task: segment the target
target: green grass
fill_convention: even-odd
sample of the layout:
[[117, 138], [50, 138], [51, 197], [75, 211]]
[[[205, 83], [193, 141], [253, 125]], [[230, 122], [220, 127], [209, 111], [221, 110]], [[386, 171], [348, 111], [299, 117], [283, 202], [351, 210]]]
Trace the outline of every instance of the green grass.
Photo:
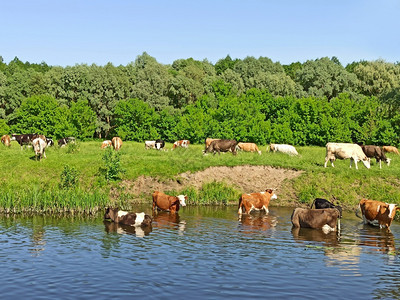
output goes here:
[[[279, 202], [275, 204], [300, 203], [309, 204], [316, 196], [331, 199], [335, 196], [346, 208], [353, 208], [362, 197], [394, 203], [400, 203], [400, 156], [388, 155], [392, 160], [391, 166], [382, 165], [381, 170], [373, 159], [370, 171], [359, 162], [359, 170], [349, 169], [349, 160], [335, 162], [335, 168], [331, 167], [329, 162], [327, 169], [323, 167], [325, 154], [325, 147], [296, 147], [300, 155], [294, 157], [279, 153], [266, 153], [266, 146], [260, 147], [262, 155], [240, 152], [235, 157], [231, 153], [202, 156], [203, 145], [190, 145], [189, 149], [177, 149], [171, 152], [172, 144], [166, 144], [167, 151], [145, 150], [143, 143], [124, 142], [120, 152], [121, 167], [126, 171], [122, 175], [122, 180], [133, 180], [142, 175], [156, 177], [161, 181], [177, 178], [178, 174], [189, 171], [194, 172], [214, 166], [263, 165], [304, 171], [303, 175], [287, 183], [279, 192]], [[33, 150], [29, 148], [22, 150], [15, 141], [9, 149], [0, 145], [0, 159], [2, 163], [0, 170], [0, 206], [3, 211], [21, 211], [30, 209], [40, 211], [58, 211], [71, 210], [92, 211], [110, 204], [129, 207], [130, 195], [124, 193], [118, 200], [110, 197], [110, 189], [118, 189], [121, 181], [107, 183], [101, 170], [104, 166], [103, 155], [105, 151], [100, 149], [101, 141], [81, 142], [76, 152], [72, 153], [66, 148], [52, 147], [46, 150], [47, 158], [39, 162], [34, 160]], [[236, 198], [240, 191], [224, 183], [207, 183], [198, 191], [190, 187], [176, 192], [189, 194], [194, 204], [225, 204]], [[76, 168], [80, 177], [77, 186], [71, 190], [60, 190], [60, 176], [66, 165]], [[147, 198], [143, 201], [152, 201]]]

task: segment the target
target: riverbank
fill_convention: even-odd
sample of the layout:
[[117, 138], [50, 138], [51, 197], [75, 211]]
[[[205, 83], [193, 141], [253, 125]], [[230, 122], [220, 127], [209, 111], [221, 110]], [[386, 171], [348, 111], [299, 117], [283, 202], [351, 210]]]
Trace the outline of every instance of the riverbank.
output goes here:
[[[7, 212], [32, 211], [73, 211], [94, 212], [110, 205], [118, 206], [124, 209], [134, 209], [136, 203], [151, 203], [151, 195], [154, 190], [159, 190], [173, 194], [187, 194], [191, 205], [236, 204], [240, 193], [258, 192], [270, 187], [277, 190], [278, 199], [271, 205], [280, 206], [308, 206], [315, 197], [335, 199], [346, 209], [353, 209], [362, 197], [393, 203], [400, 203], [400, 157], [393, 155], [390, 167], [383, 165], [381, 170], [374, 161], [369, 170], [359, 163], [359, 170], [349, 169], [349, 161], [337, 161], [334, 167], [324, 168], [325, 147], [297, 147], [299, 156], [289, 156], [284, 154], [266, 152], [266, 146], [260, 147], [262, 154], [239, 152], [236, 157], [229, 153], [218, 155], [202, 155], [203, 145], [192, 145], [187, 149], [177, 149], [171, 152], [172, 144], [167, 143], [165, 151], [145, 150], [142, 143], [124, 142], [120, 154], [120, 165], [122, 172], [117, 180], [107, 181], [104, 177], [104, 150], [100, 149], [101, 141], [80, 142], [74, 149], [52, 147], [47, 150], [47, 158], [40, 162], [34, 160], [32, 149], [22, 149], [13, 141], [11, 148], [1, 147], [0, 158], [4, 167], [0, 169], [0, 210]], [[75, 176], [73, 185], [66, 187], [62, 185], [62, 174], [67, 166], [69, 171], [68, 176]]]

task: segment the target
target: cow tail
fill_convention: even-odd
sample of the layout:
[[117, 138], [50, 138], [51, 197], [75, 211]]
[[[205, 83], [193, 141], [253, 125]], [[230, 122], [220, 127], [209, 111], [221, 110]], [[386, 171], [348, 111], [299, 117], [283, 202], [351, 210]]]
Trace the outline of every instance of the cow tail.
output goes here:
[[357, 217], [362, 219], [362, 218], [359, 214], [359, 213], [361, 210], [360, 203], [356, 209], [355, 214]]
[[243, 207], [242, 202], [242, 197], [241, 195], [239, 199], [238, 214], [242, 214], [243, 212], [242, 205]]

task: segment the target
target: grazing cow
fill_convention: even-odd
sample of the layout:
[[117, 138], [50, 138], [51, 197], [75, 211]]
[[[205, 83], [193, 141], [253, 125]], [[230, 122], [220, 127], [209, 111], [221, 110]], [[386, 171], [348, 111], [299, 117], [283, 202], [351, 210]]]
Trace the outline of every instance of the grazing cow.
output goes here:
[[156, 147], [155, 143], [157, 142], [155, 141], [151, 141], [147, 140], [146, 142], [145, 140], [145, 149], [155, 149]]
[[255, 143], [245, 143], [239, 142], [237, 146], [240, 150], [248, 152], [256, 152], [261, 155], [261, 151], [260, 151]]
[[150, 226], [152, 223], [152, 219], [148, 214], [147, 216], [144, 212], [138, 213], [129, 212], [125, 211], [122, 211], [116, 208], [107, 208], [104, 217], [104, 219], [110, 219], [114, 222], [120, 224], [134, 226]]
[[52, 138], [50, 138], [46, 137], [46, 143], [48, 147], [53, 146], [54, 146], [54, 142]]
[[315, 198], [310, 208], [311, 208], [312, 210], [313, 206], [317, 209], [334, 208], [336, 208], [339, 212], [340, 216], [339, 216], [341, 219], [342, 215], [342, 207], [334, 204], [327, 200], [322, 198]]
[[3, 135], [1, 138], [1, 143], [8, 147], [11, 145], [11, 139], [9, 135]]
[[291, 217], [291, 221], [294, 227], [301, 227], [306, 228], [321, 229], [325, 232], [335, 231], [337, 226], [338, 232], [340, 229], [340, 223], [339, 216], [340, 216], [339, 212], [336, 208], [316, 209], [296, 208], [293, 212]]
[[11, 141], [17, 141], [20, 146], [22, 151], [24, 145], [30, 145], [33, 140], [36, 136], [36, 134], [19, 134], [21, 135], [12, 134]]
[[121, 147], [122, 146], [122, 142], [121, 138], [117, 137], [113, 137], [111, 143], [112, 141], [112, 145], [114, 149], [114, 150], [118, 151]]
[[333, 161], [337, 158], [341, 159], [345, 159], [350, 158], [350, 167], [351, 169], [353, 160], [355, 164], [357, 170], [358, 168], [357, 162], [362, 161], [365, 167], [368, 169], [370, 168], [370, 162], [368, 158], [365, 154], [360, 146], [356, 144], [346, 143], [326, 143], [326, 155], [324, 167], [327, 167], [328, 160], [331, 161], [332, 167], [334, 167]]
[[106, 147], [111, 147], [112, 145], [112, 144], [111, 140], [106, 140], [102, 142], [101, 149], [108, 148]]
[[237, 152], [236, 151], [237, 141], [235, 140], [230, 140], [223, 139], [219, 140], [215, 140], [211, 142], [211, 143], [205, 151], [204, 154], [208, 152], [213, 152], [215, 156], [215, 154], [218, 152], [219, 155], [220, 153], [221, 152], [226, 152], [230, 151], [234, 154], [232, 155], [236, 155]]
[[382, 148], [384, 152], [388, 152], [393, 153], [400, 155], [400, 154], [397, 148], [393, 146], [383, 146]]
[[158, 191], [155, 191], [152, 196], [153, 200], [153, 212], [157, 209], [166, 211], [170, 211], [172, 213], [178, 212], [180, 208], [180, 204], [182, 206], [186, 206], [187, 197], [186, 195], [170, 196]]
[[160, 139], [157, 139], [155, 142], [155, 148], [158, 150], [160, 150], [164, 148], [165, 144], [164, 140]]
[[205, 147], [204, 151], [206, 151], [206, 149], [210, 146], [211, 142], [215, 141], [216, 140], [220, 140], [218, 139], [210, 138], [206, 138], [205, 141]]
[[190, 142], [189, 140], [179, 140], [175, 142], [174, 143], [172, 149], [172, 150], [178, 147], [187, 148], [189, 147], [187, 146], [191, 143]]
[[66, 137], [64, 138], [63, 138], [57, 141], [59, 146], [60, 147], [64, 147], [69, 143], [73, 143], [75, 142], [75, 138], [73, 137]]
[[373, 145], [361, 145], [361, 147], [363, 151], [368, 158], [375, 158], [377, 163], [379, 162], [379, 165], [381, 169], [381, 165], [382, 159], [389, 167], [391, 159], [386, 157], [381, 147]]
[[246, 194], [242, 194], [240, 198], [239, 199], [238, 214], [240, 215], [243, 213], [248, 213], [248, 214], [253, 210], [265, 210], [266, 213], [269, 213], [268, 206], [271, 199], [277, 199], [277, 195], [274, 193], [272, 189], [266, 189], [265, 192]]
[[[358, 208], [362, 213], [362, 217], [364, 224], [369, 224], [377, 226], [381, 228], [389, 228], [395, 216], [397, 210], [400, 210], [400, 208], [395, 204], [390, 204], [374, 200], [362, 199], [359, 204]], [[357, 211], [356, 214], [358, 216]]]
[[45, 150], [47, 145], [46, 141], [41, 138], [38, 137], [33, 140], [32, 143], [35, 154], [36, 159], [36, 161], [39, 156], [39, 162], [43, 157], [46, 158]]
[[298, 155], [298, 153], [294, 146], [285, 144], [270, 144], [270, 151], [276, 152], [280, 152], [291, 155]]

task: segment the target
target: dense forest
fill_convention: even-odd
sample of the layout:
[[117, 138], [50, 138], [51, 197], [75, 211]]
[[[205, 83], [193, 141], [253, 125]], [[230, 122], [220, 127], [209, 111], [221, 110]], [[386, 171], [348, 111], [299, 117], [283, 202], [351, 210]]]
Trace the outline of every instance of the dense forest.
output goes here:
[[400, 63], [390, 63], [382, 60], [353, 62], [344, 67], [336, 57], [327, 57], [284, 65], [265, 57], [256, 58], [232, 59], [229, 55], [213, 64], [206, 60], [180, 59], [169, 65], [162, 64], [145, 52], [133, 62], [125, 66], [115, 66], [110, 63], [104, 66], [82, 64], [64, 67], [24, 62], [16, 58], [7, 64], [0, 55], [0, 134], [21, 133], [41, 133], [54, 138], [74, 136], [80, 139], [107, 138], [118, 135], [124, 140], [140, 141], [159, 138], [170, 142], [179, 139], [188, 139], [193, 143], [202, 143], [205, 137], [228, 138], [257, 143], [263, 145], [271, 142], [301, 145], [325, 145], [327, 141], [342, 142], [357, 142], [400, 145]]

